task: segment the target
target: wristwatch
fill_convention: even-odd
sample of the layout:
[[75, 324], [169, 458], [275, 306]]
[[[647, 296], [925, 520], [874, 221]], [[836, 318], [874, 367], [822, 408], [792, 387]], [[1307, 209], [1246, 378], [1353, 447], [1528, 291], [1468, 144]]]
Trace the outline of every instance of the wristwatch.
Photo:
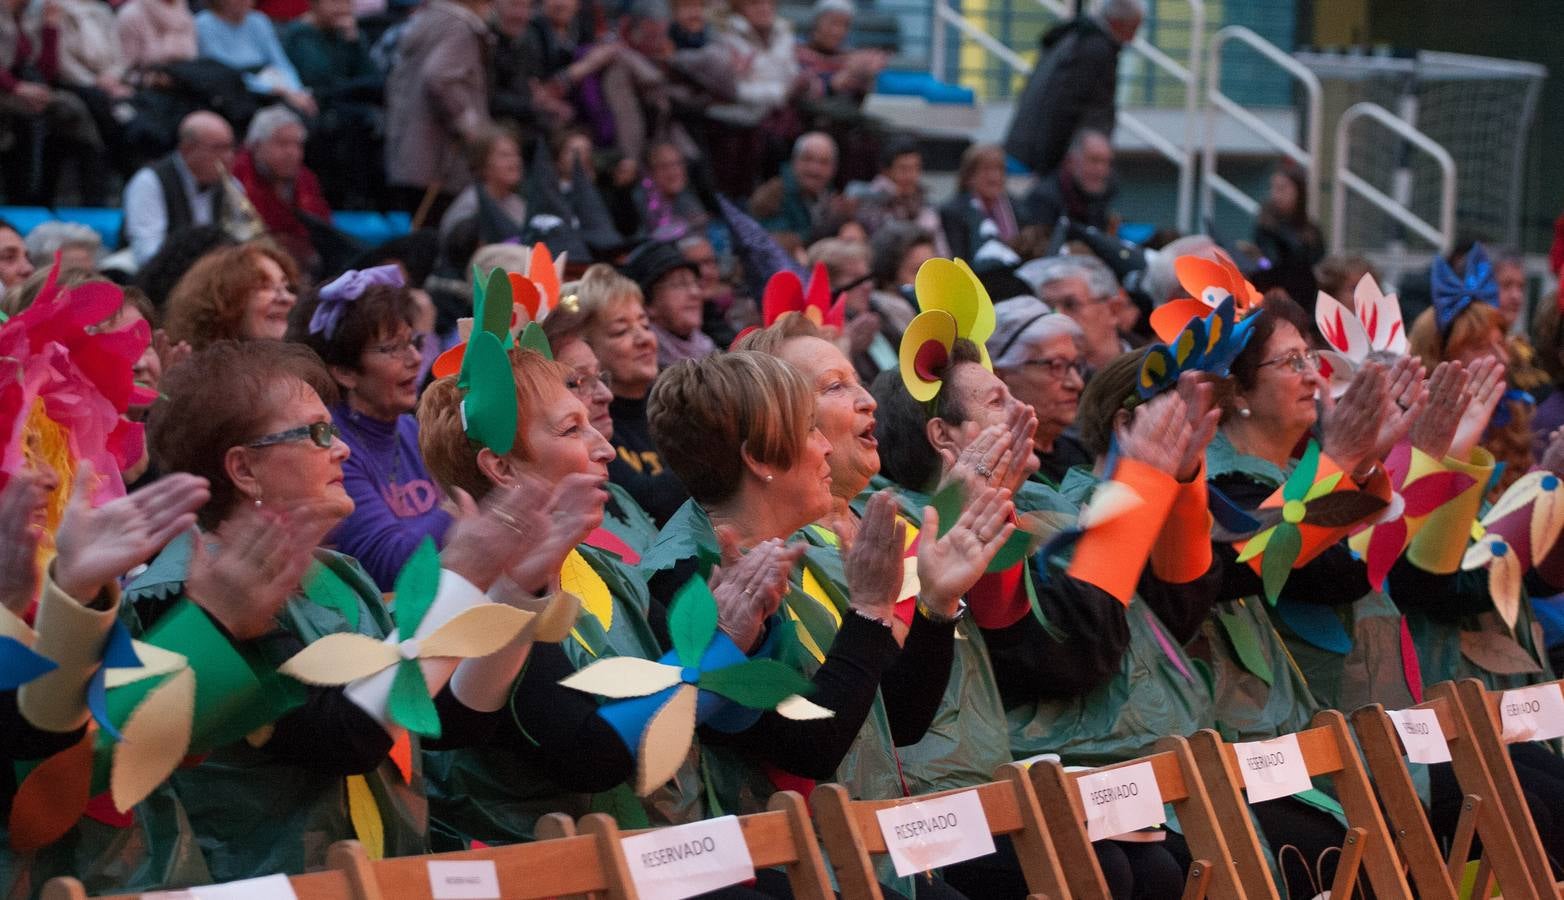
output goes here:
[[941, 625], [954, 624], [959, 622], [967, 616], [968, 606], [964, 599], [959, 599], [955, 612], [950, 616], [941, 615], [925, 604], [920, 597], [917, 603], [917, 610], [925, 618], [933, 623]]

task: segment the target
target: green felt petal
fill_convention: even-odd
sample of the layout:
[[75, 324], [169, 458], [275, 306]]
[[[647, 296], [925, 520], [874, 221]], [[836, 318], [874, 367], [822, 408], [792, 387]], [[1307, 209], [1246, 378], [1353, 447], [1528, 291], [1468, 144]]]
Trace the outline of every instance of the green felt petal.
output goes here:
[[1301, 550], [1301, 533], [1297, 527], [1289, 523], [1282, 523], [1275, 528], [1262, 562], [1262, 578], [1267, 599], [1275, 604]]
[[514, 377], [509, 358], [500, 339], [491, 334], [474, 330], [468, 343], [458, 378], [458, 386], [466, 392], [461, 406], [466, 435], [501, 456], [508, 454], [513, 447], [517, 425], [517, 401]]
[[1283, 498], [1289, 500], [1303, 499], [1314, 482], [1318, 469], [1320, 450], [1318, 443], [1311, 440], [1302, 458], [1283, 486]]
[[699, 687], [721, 695], [744, 706], [756, 709], [770, 710], [789, 696], [808, 693], [812, 687], [810, 681], [793, 668], [770, 659], [754, 659], [736, 665], [703, 673], [699, 679]]
[[520, 348], [533, 350], [548, 359], [553, 359], [552, 350], [541, 325], [536, 322], [529, 322], [519, 336], [517, 343]]
[[676, 593], [669, 615], [670, 637], [681, 665], [688, 667], [698, 666], [717, 629], [718, 613], [715, 600], [704, 580], [696, 577], [691, 579]]
[[432, 538], [427, 536], [420, 543], [399, 573], [394, 584], [395, 596], [395, 610], [400, 640], [408, 640], [414, 636], [437, 593], [440, 579], [440, 559]]
[[1336, 472], [1318, 481], [1309, 488], [1304, 497], [1304, 501], [1308, 502], [1324, 496], [1334, 491], [1339, 484], [1343, 476], [1342, 472]]
[[1219, 610], [1218, 619], [1231, 644], [1242, 667], [1259, 678], [1268, 686], [1274, 685], [1274, 674], [1260, 645], [1253, 621], [1239, 614]]
[[390, 693], [388, 706], [391, 718], [398, 724], [417, 734], [435, 739], [441, 734], [441, 723], [420, 667], [417, 661], [405, 659], [398, 663]]
[[[1028, 557], [1040, 547], [1043, 541], [1042, 537], [1018, 525], [1015, 530], [996, 553], [986, 570], [990, 573], [1003, 572]], [[942, 513], [941, 518], [942, 526], [944, 521]]]
[[497, 267], [488, 273], [481, 307], [475, 303], [474, 309], [475, 333], [481, 330], [493, 335], [506, 347], [511, 343], [510, 329], [512, 317], [513, 295], [508, 273]]
[[937, 511], [939, 522], [939, 536], [943, 537], [959, 519], [964, 501], [962, 486], [959, 481], [952, 480], [933, 495], [927, 503]]
[[316, 561], [311, 563], [302, 581], [305, 595], [317, 605], [340, 612], [351, 630], [357, 631], [359, 625], [360, 611], [357, 594], [332, 569]]
[[1279, 523], [1275, 526], [1257, 534], [1247, 542], [1237, 558], [1237, 562], [1244, 563], [1264, 552], [1275, 534], [1277, 527], [1284, 523]]
[[485, 294], [486, 280], [480, 269], [475, 264], [472, 268], [472, 286], [473, 304], [475, 322], [481, 318], [477, 312], [483, 308], [486, 301]]

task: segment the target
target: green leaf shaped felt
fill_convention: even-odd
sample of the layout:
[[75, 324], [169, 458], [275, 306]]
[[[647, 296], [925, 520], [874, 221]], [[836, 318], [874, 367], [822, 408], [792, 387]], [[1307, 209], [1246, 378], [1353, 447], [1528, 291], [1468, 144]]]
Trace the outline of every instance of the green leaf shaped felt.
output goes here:
[[357, 630], [360, 619], [358, 596], [348, 584], [329, 567], [316, 560], [308, 568], [302, 581], [305, 595], [319, 606], [334, 610], [343, 616], [350, 629]]
[[529, 349], [539, 353], [547, 359], [553, 359], [553, 353], [543, 328], [536, 322], [529, 322], [520, 333], [517, 344], [521, 349]]
[[467, 345], [458, 379], [458, 386], [464, 393], [461, 408], [464, 430], [468, 437], [502, 457], [513, 449], [517, 424], [517, 394], [509, 356], [499, 338], [488, 332], [475, 330]]
[[479, 290], [481, 278], [476, 267], [474, 271], [474, 338], [479, 331], [488, 333], [500, 340], [502, 347], [511, 347], [511, 325], [513, 313], [513, 294], [507, 271], [497, 267], [489, 271], [484, 288]]

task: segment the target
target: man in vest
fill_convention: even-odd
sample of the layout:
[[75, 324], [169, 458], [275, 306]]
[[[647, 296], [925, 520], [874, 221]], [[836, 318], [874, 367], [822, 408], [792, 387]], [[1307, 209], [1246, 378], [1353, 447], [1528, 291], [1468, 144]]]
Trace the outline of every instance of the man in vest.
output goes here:
[[228, 173], [233, 166], [235, 149], [234, 132], [226, 121], [214, 113], [202, 111], [187, 115], [180, 124], [176, 152], [137, 171], [124, 189], [124, 231], [137, 265], [142, 265], [158, 251], [167, 236], [186, 228], [222, 222], [227, 201], [223, 178], [228, 178], [234, 191], [243, 191]]

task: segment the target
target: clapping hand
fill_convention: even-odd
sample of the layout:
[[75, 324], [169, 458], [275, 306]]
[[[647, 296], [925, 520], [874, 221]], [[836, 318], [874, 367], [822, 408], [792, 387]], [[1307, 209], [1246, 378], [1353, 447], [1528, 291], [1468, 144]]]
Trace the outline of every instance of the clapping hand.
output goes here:
[[1015, 402], [1008, 412], [1004, 425], [991, 425], [984, 429], [958, 454], [948, 448], [939, 450], [945, 471], [940, 488], [953, 481], [961, 482], [966, 492], [970, 495], [991, 484], [1014, 492], [1038, 469], [1039, 463], [1033, 451], [1037, 416], [1030, 405]]
[[195, 535], [185, 595], [214, 618], [237, 641], [253, 640], [274, 630], [276, 616], [296, 591], [319, 543], [337, 519], [319, 504], [302, 504], [289, 510], [242, 505], [221, 526], [222, 541], [215, 551], [207, 550], [200, 534]]
[[1325, 412], [1322, 422], [1322, 451], [1344, 470], [1350, 474], [1358, 473], [1373, 459], [1379, 441], [1381, 424], [1388, 414], [1387, 407], [1391, 406], [1384, 366], [1369, 361], [1359, 369], [1341, 398], [1333, 402], [1328, 393], [1324, 397]]
[[1415, 419], [1408, 434], [1411, 446], [1438, 461], [1448, 455], [1458, 427], [1474, 397], [1469, 372], [1457, 361], [1439, 363], [1428, 380], [1426, 387], [1427, 400], [1423, 413]]
[[23, 615], [37, 595], [38, 587], [37, 551], [42, 537], [42, 529], [37, 520], [47, 501], [47, 495], [36, 475], [24, 469], [12, 475], [0, 495], [0, 607], [18, 616]]
[[801, 544], [787, 544], [778, 538], [765, 540], [746, 553], [741, 552], [736, 531], [730, 526], [719, 526], [717, 535], [721, 549], [722, 564], [713, 571], [709, 584], [717, 604], [719, 628], [744, 652], [749, 653], [757, 641], [763, 622], [779, 610], [783, 598], [788, 592], [791, 572], [805, 550]]
[[1405, 438], [1412, 427], [1422, 416], [1428, 401], [1428, 392], [1424, 382], [1425, 370], [1417, 358], [1408, 356], [1397, 359], [1386, 372], [1386, 396], [1391, 402], [1384, 409], [1385, 414], [1379, 424], [1372, 460], [1382, 459]]
[[506, 573], [517, 586], [530, 591], [542, 588], [558, 575], [568, 554], [601, 525], [607, 496], [602, 487], [602, 477], [575, 472], [561, 479], [551, 492], [545, 482], [529, 476], [524, 479], [528, 495], [538, 501], [530, 508], [543, 510], [545, 518], [540, 524], [533, 515], [526, 517], [527, 521], [517, 523], [532, 537], [522, 541], [522, 556]]
[[1472, 452], [1478, 445], [1507, 389], [1506, 368], [1502, 362], [1492, 357], [1485, 357], [1469, 365], [1470, 389], [1474, 398], [1467, 406], [1450, 447], [1450, 454], [1459, 460], [1469, 460]]
[[[525, 477], [516, 485], [494, 487], [479, 505], [464, 491], [458, 488], [452, 491], [457, 514], [440, 555], [442, 567], [462, 577], [485, 593], [500, 577], [534, 554], [549, 537], [549, 509], [552, 490], [540, 479]], [[512, 577], [524, 590], [531, 590], [558, 569], [539, 575], [525, 568], [519, 575], [534, 580], [528, 582]]]
[[1186, 415], [1191, 431], [1176, 477], [1180, 482], [1189, 482], [1200, 473], [1208, 445], [1215, 435], [1220, 422], [1221, 410], [1216, 404], [1214, 386], [1195, 372], [1187, 372], [1180, 376], [1177, 386], [1178, 393], [1185, 403]]
[[857, 535], [843, 555], [851, 606], [872, 618], [890, 623], [903, 585], [905, 569], [903, 560], [906, 540], [906, 524], [897, 516], [897, 502], [888, 492], [880, 491], [871, 497], [862, 517]]
[[961, 598], [983, 575], [995, 555], [1016, 529], [1011, 520], [1014, 509], [1008, 490], [985, 486], [980, 492], [968, 495], [957, 521], [940, 537], [938, 512], [931, 505], [923, 510], [924, 521], [918, 548], [917, 566], [921, 601], [936, 613], [947, 618], [955, 615]]
[[116, 578], [152, 557], [177, 535], [195, 525], [196, 513], [210, 497], [206, 480], [189, 474], [172, 474], [134, 492], [94, 508], [89, 501], [96, 478], [90, 462], [83, 460], [79, 465], [69, 501], [56, 536], [57, 557], [53, 565], [54, 581], [65, 593], [79, 601], [91, 601]]
[[[1179, 391], [1162, 393], [1138, 408], [1128, 425], [1115, 429], [1120, 456], [1135, 460], [1175, 478], [1185, 470], [1193, 436], [1187, 407]], [[1198, 471], [1198, 459], [1193, 463]]]

